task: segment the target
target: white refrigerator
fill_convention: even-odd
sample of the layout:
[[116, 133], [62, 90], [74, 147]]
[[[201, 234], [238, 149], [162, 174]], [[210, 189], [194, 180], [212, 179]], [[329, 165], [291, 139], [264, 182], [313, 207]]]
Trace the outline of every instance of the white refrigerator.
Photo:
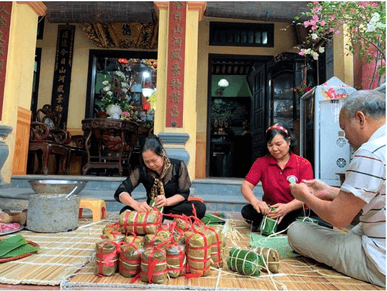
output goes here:
[[333, 77], [326, 82], [315, 87], [301, 97], [300, 108], [300, 154], [312, 163], [315, 178], [323, 181], [329, 185], [334, 186], [341, 186], [339, 173], [344, 173], [349, 164], [353, 151], [345, 137], [344, 131], [339, 127], [339, 114], [344, 98], [357, 90], [349, 86], [336, 77]]

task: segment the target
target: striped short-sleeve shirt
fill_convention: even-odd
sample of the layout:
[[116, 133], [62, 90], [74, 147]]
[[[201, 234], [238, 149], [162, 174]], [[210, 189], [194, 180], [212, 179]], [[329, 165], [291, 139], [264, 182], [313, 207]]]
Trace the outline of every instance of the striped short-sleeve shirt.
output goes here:
[[369, 259], [374, 262], [381, 273], [386, 274], [386, 246], [385, 242], [386, 238], [386, 126], [384, 125], [376, 131], [367, 142], [362, 145], [354, 154], [351, 162], [346, 172], [346, 178], [340, 190], [349, 192], [362, 199], [367, 203], [362, 209], [362, 214], [360, 218], [361, 227], [364, 234], [362, 237], [363, 248]]

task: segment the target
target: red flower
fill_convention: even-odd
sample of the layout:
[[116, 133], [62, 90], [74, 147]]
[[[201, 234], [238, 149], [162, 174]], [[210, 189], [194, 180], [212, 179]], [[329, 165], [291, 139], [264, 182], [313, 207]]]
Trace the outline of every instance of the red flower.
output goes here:
[[310, 87], [306, 87], [305, 90], [305, 92], [307, 92], [311, 90], [311, 88]]

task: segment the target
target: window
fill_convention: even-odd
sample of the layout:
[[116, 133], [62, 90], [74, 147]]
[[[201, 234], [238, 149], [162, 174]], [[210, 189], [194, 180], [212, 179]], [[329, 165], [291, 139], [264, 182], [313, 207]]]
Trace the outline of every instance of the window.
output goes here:
[[238, 46], [261, 47], [274, 47], [274, 24], [262, 24], [240, 23], [230, 23], [210, 22], [210, 45], [227, 46]]

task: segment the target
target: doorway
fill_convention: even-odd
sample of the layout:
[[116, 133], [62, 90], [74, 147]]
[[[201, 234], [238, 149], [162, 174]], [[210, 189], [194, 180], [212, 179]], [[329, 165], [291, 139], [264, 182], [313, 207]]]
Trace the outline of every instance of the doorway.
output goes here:
[[225, 177], [244, 178], [247, 174], [253, 162], [253, 137], [254, 128], [257, 126], [254, 121], [254, 107], [253, 90], [248, 82], [248, 78], [251, 73], [272, 59], [270, 56], [215, 55], [210, 53], [209, 58], [208, 106], [207, 139], [207, 166], [206, 171], [208, 177]]

